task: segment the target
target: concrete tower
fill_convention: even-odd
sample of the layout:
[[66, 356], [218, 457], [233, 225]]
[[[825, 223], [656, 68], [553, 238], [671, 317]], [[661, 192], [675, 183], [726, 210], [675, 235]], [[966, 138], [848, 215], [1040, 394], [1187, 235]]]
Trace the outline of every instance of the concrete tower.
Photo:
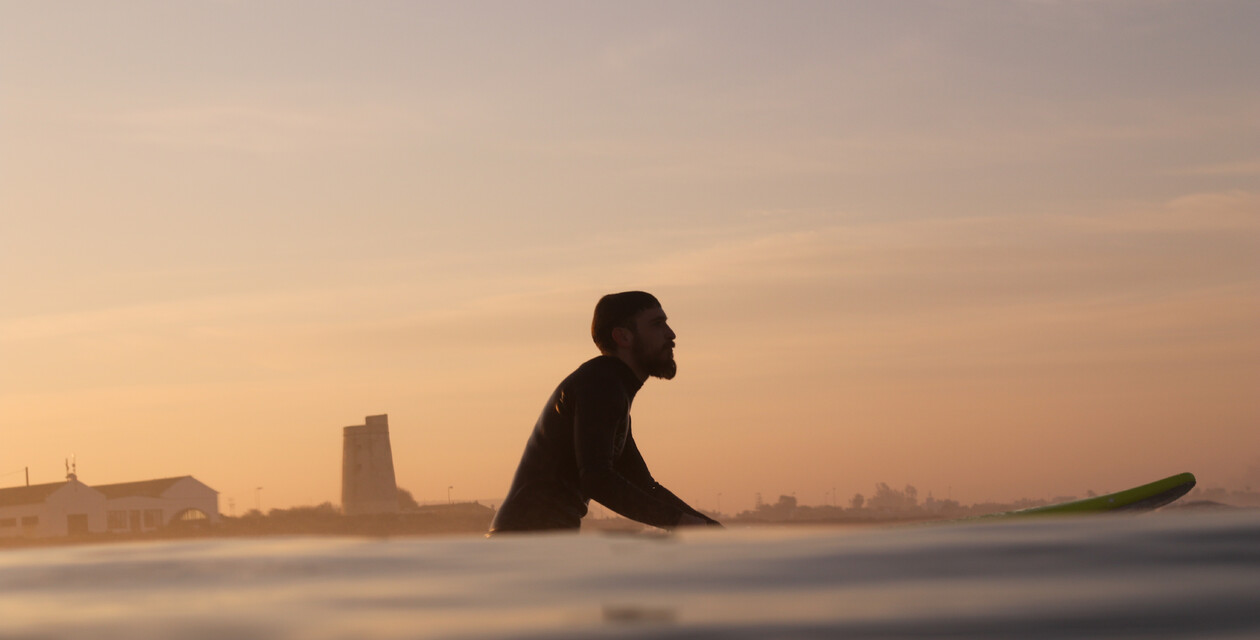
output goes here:
[[398, 512], [398, 497], [388, 428], [387, 415], [366, 416], [366, 425], [348, 426], [343, 429], [343, 465], [342, 506], [345, 514], [352, 515], [394, 513]]

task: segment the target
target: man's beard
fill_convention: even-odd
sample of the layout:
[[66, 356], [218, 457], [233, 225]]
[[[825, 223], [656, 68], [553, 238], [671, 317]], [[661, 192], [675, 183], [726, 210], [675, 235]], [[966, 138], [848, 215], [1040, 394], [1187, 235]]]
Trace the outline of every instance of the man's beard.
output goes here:
[[650, 376], [668, 380], [675, 377], [677, 370], [677, 365], [672, 353], [673, 345], [667, 345], [651, 354], [640, 348], [640, 343], [636, 342], [634, 355], [641, 369]]

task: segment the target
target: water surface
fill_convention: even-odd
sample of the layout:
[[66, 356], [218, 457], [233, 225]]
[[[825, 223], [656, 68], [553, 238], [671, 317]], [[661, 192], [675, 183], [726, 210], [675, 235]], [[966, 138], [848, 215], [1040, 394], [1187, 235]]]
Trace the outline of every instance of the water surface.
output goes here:
[[758, 528], [688, 532], [673, 536], [548, 535], [488, 540], [477, 537], [391, 539], [317, 538], [213, 539], [0, 551], [0, 638], [184, 639], [459, 638], [1170, 638], [1260, 638], [1260, 512], [1238, 512], [959, 523], [893, 527], [819, 528]]

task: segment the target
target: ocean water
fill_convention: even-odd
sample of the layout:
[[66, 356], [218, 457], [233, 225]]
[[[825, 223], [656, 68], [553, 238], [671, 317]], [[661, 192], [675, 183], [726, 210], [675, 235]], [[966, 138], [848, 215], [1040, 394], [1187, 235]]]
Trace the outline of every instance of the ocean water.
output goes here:
[[1249, 511], [840, 528], [746, 528], [655, 536], [545, 535], [486, 540], [480, 537], [387, 539], [317, 538], [213, 539], [0, 551], [0, 638], [182, 639], [565, 638], [1260, 638], [1260, 513]]

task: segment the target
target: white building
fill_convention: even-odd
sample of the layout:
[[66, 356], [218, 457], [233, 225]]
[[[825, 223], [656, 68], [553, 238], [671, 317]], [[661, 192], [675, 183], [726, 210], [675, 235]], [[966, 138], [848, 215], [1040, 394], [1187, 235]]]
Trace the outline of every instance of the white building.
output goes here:
[[120, 533], [152, 531], [178, 522], [195, 521], [218, 523], [218, 492], [189, 476], [89, 487], [71, 474], [66, 482], [0, 489], [0, 537], [48, 537], [74, 534], [111, 532]]
[[72, 477], [65, 482], [0, 489], [0, 537], [46, 537], [105, 531], [105, 496], [101, 492], [86, 485]]

